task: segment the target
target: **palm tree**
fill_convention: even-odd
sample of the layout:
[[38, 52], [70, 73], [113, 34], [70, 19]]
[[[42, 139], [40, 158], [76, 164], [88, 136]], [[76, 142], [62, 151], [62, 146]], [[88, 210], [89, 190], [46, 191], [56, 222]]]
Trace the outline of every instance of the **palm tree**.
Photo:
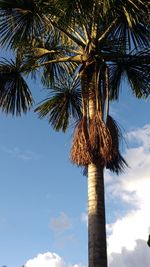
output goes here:
[[0, 63], [0, 76], [1, 80], [0, 95], [0, 107], [4, 112], [19, 115], [31, 107], [33, 102], [30, 92], [24, 77], [30, 73], [35, 74], [35, 70], [39, 69], [42, 76], [41, 81], [43, 85], [49, 88], [49, 96], [35, 109], [41, 118], [46, 116], [53, 128], [57, 131], [61, 130], [65, 132], [72, 120], [76, 120], [76, 126], [70, 158], [76, 165], [84, 167], [88, 177], [88, 211], [89, 267], [107, 267], [104, 189], [104, 167], [118, 174], [127, 165], [120, 153], [119, 144], [121, 136], [120, 130], [116, 122], [109, 114], [109, 106], [111, 101], [119, 98], [120, 86], [123, 78], [127, 79], [134, 95], [139, 98], [148, 96], [150, 92], [150, 79], [149, 6], [146, 0], [73, 0], [0, 0], [0, 41], [2, 46], [10, 48], [17, 54], [16, 62], [3, 60]]

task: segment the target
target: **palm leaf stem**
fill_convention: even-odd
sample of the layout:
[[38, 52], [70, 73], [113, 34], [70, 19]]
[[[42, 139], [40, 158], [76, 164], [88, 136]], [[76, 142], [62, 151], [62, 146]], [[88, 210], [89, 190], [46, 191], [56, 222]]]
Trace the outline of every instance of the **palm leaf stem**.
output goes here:
[[64, 57], [48, 61], [37, 64], [32, 67], [37, 68], [53, 63], [57, 63], [66, 62], [71, 62], [80, 63], [82, 62], [82, 58], [81, 55], [76, 55], [78, 56], [72, 56]]
[[87, 29], [85, 25], [81, 26], [83, 27], [83, 30], [85, 37], [87, 41], [88, 44], [90, 37], [90, 36]]
[[118, 20], [118, 18], [115, 18], [108, 28], [107, 28], [103, 34], [98, 38], [98, 42], [100, 43], [104, 41], [112, 30], [116, 24]]
[[105, 75], [105, 79], [106, 93], [106, 123], [107, 125], [107, 121], [109, 113], [109, 69], [107, 65], [106, 67]]
[[63, 33], [77, 45], [83, 47], [81, 48], [85, 48], [85, 43], [84, 43], [73, 35], [67, 31], [51, 19], [47, 20], [52, 23], [50, 24], [54, 25], [52, 26], [54, 27], [60, 31], [62, 33]]
[[95, 15], [96, 11], [96, 3], [94, 3], [93, 6], [92, 17], [93, 19], [92, 20], [91, 33], [91, 37], [95, 39], [97, 35], [97, 31], [98, 25], [96, 22], [96, 13]]
[[96, 73], [95, 78], [95, 83], [96, 89], [95, 87], [96, 101], [96, 110], [99, 110], [99, 82], [100, 70], [99, 70], [97, 62], [96, 61], [95, 68], [95, 75]]
[[78, 33], [80, 32], [75, 31], [72, 27], [68, 27], [81, 41], [84, 45], [86, 45], [86, 41], [85, 40], [81, 34]]
[[90, 39], [90, 35], [86, 26], [86, 23], [87, 25], [85, 18], [84, 20], [84, 16], [82, 16], [83, 13], [84, 15], [84, 12], [82, 8], [82, 6], [80, 2], [81, 1], [76, 1], [76, 4], [78, 12], [79, 14], [80, 12], [81, 16], [80, 24], [81, 23], [83, 30], [87, 43], [88, 43], [89, 39]]

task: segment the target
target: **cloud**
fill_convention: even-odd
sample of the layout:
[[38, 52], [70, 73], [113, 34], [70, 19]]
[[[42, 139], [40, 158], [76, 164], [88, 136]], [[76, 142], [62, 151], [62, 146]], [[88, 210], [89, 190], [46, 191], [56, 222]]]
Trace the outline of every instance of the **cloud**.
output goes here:
[[59, 216], [60, 217], [54, 218], [53, 217], [50, 221], [50, 229], [51, 229], [56, 232], [61, 232], [61, 233], [71, 228], [72, 225], [71, 220], [64, 212], [61, 212]]
[[1, 146], [0, 150], [4, 152], [13, 157], [26, 161], [33, 160], [37, 160], [39, 157], [36, 153], [28, 150], [21, 150], [20, 148], [16, 147], [12, 148], [8, 148], [4, 146]]
[[141, 267], [149, 267], [150, 265], [150, 250], [147, 245], [145, 241], [141, 240], [136, 240], [136, 245], [134, 250], [132, 251], [125, 249], [127, 248], [122, 248], [121, 254], [113, 253], [111, 256], [109, 267], [117, 267], [115, 266], [124, 267], [134, 267], [132, 266]]
[[138, 128], [127, 133], [127, 137], [129, 141], [136, 141], [136, 143], [141, 145], [148, 149], [150, 152], [150, 125], [148, 124], [146, 125], [142, 128]]
[[60, 256], [55, 253], [49, 252], [47, 252], [43, 254], [38, 254], [35, 258], [31, 259], [26, 262], [25, 267], [50, 267], [48, 266], [53, 267], [84, 267], [83, 265], [79, 264], [72, 265], [69, 263], [65, 263], [65, 262]]
[[[115, 199], [119, 203], [120, 215], [118, 213], [113, 223], [109, 223], [108, 247], [109, 259], [111, 259], [110, 267], [119, 266], [119, 267], [132, 266], [140, 267], [143, 266], [147, 267], [150, 263], [150, 251], [146, 243], [148, 237], [148, 233], [150, 229], [149, 202], [150, 204], [150, 125], [147, 125], [140, 129], [133, 130], [126, 135], [131, 144], [131, 148], [128, 148], [125, 153], [125, 156], [130, 166], [128, 170], [118, 178], [114, 177], [114, 181], [110, 181], [107, 185], [107, 195], [110, 195], [110, 199]], [[128, 207], [122, 214], [121, 209], [124, 204]]]
[[55, 238], [54, 246], [59, 249], [62, 249], [66, 247], [66, 248], [71, 245], [71, 246], [79, 244], [78, 243], [78, 239], [77, 241], [76, 237], [72, 234], [68, 235], [60, 235], [56, 237]]

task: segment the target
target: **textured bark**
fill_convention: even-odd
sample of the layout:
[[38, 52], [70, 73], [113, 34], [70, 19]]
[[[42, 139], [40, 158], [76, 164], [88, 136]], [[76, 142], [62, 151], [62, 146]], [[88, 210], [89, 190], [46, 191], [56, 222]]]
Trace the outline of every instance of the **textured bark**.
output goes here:
[[[107, 251], [106, 240], [105, 211], [104, 188], [104, 166], [99, 163], [93, 163], [89, 164], [88, 169], [88, 241], [89, 267], [107, 267]], [[94, 96], [94, 92], [96, 92], [95, 76], [96, 74], [95, 72], [91, 73], [91, 81], [89, 84], [89, 119], [91, 120], [95, 114], [97, 108], [96, 105], [96, 100]]]
[[107, 267], [107, 259], [106, 238], [105, 214], [105, 210], [104, 191], [103, 166], [98, 165], [94, 164], [93, 163], [88, 166], [88, 238], [89, 260], [89, 267]]

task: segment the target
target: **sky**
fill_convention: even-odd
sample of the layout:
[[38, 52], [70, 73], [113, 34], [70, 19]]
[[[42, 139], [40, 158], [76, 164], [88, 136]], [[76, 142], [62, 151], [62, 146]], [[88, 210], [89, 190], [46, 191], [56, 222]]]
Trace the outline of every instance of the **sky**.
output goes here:
[[[82, 170], [71, 164], [69, 160], [69, 153], [72, 141], [73, 128], [71, 126], [66, 134], [54, 132], [46, 120], [40, 120], [32, 109], [28, 114], [21, 117], [13, 118], [2, 113], [0, 115], [1, 128], [0, 133], [0, 266], [17, 267], [24, 265], [28, 267], [87, 267], [87, 178], [82, 175]], [[123, 174], [117, 176], [107, 171], [105, 173], [105, 190], [107, 226], [107, 239], [109, 267], [142, 267], [149, 267], [150, 261], [150, 249], [146, 244], [150, 230], [150, 215], [149, 211], [150, 193], [150, 100], [137, 100], [130, 91], [128, 85], [124, 83], [119, 101], [111, 105], [111, 113], [121, 127], [124, 137], [123, 153], [129, 166]], [[29, 82], [35, 99], [35, 106], [46, 94], [38, 82]]]

